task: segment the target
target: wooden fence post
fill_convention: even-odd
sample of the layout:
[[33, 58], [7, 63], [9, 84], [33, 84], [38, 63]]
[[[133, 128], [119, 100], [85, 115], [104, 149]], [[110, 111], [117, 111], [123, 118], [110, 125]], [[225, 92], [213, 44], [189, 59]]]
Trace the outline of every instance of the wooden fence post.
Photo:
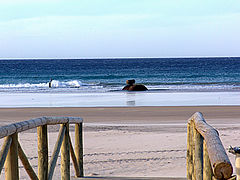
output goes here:
[[55, 144], [49, 164], [48, 169], [48, 180], [51, 180], [53, 176], [54, 171], [58, 157], [58, 155], [60, 151], [64, 136], [65, 136], [66, 126], [61, 125], [58, 136], [56, 144]]
[[80, 172], [77, 174], [80, 174], [79, 178], [84, 176], [83, 161], [83, 138], [82, 123], [80, 123], [75, 125], [75, 150], [77, 161], [79, 168]]
[[212, 180], [212, 178], [213, 174], [211, 165], [208, 153], [206, 143], [204, 139], [203, 148], [203, 179], [206, 180]]
[[201, 135], [194, 126], [194, 136], [195, 146], [195, 150], [194, 167], [194, 172], [196, 179], [197, 180], [202, 180], [203, 178], [203, 137]]
[[192, 180], [193, 165], [192, 150], [192, 138], [191, 127], [191, 123], [188, 123], [187, 126], [187, 178], [188, 180]]
[[61, 149], [61, 179], [64, 180], [70, 180], [70, 156], [69, 149], [70, 151], [69, 142], [69, 125], [68, 123], [66, 124], [61, 124], [61, 126], [65, 126], [66, 128], [65, 135], [64, 135], [62, 144]]
[[5, 179], [10, 180], [18, 180], [19, 178], [18, 160], [18, 135], [19, 134], [15, 133], [11, 135], [12, 139], [12, 144], [11, 142], [10, 148], [8, 152], [5, 164]]
[[37, 127], [38, 141], [38, 176], [39, 180], [47, 180], [48, 178], [48, 144], [47, 129], [47, 125], [45, 125]]
[[196, 168], [195, 165], [195, 142], [194, 131], [196, 131], [194, 126], [194, 122], [192, 120], [190, 123], [191, 127], [190, 130], [191, 128], [192, 142], [191, 140], [192, 154], [192, 180], [196, 180], [196, 176], [194, 168], [195, 169]]
[[72, 144], [70, 136], [69, 137], [69, 141], [70, 153], [74, 167], [75, 171], [75, 175], [76, 177], [80, 177], [80, 172], [77, 161], [76, 157]]
[[29, 162], [27, 157], [24, 152], [19, 142], [18, 143], [18, 154], [23, 166], [24, 166], [25, 169], [31, 180], [38, 180], [38, 178]]
[[0, 152], [0, 175], [2, 170], [2, 169], [4, 165], [8, 152], [9, 149], [12, 142], [12, 137], [10, 136], [6, 136], [8, 137], [5, 137], [4, 143]]

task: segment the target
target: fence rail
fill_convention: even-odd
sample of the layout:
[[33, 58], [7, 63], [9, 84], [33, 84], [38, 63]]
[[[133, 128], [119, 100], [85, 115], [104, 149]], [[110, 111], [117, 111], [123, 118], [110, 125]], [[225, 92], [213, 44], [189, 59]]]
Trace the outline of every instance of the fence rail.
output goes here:
[[[61, 148], [61, 179], [67, 180], [70, 179], [70, 154], [72, 159], [75, 171], [76, 177], [83, 177], [83, 146], [82, 127], [83, 119], [75, 117], [44, 117], [12, 124], [5, 126], [0, 127], [0, 138], [5, 138], [2, 148], [0, 152], [0, 175], [4, 165], [5, 165], [5, 179], [10, 180], [19, 180], [18, 156], [20, 159], [25, 169], [29, 176], [33, 180], [50, 180], [52, 179], [57, 160], [58, 155]], [[32, 168], [18, 140], [18, 133], [28, 130], [33, 128], [37, 128], [38, 144], [38, 177]], [[54, 148], [51, 158], [50, 162], [48, 162], [48, 140], [47, 125], [55, 125], [57, 124], [61, 124], [57, 141]], [[69, 124], [75, 124], [75, 149], [73, 148], [69, 134]]]
[[187, 127], [187, 179], [192, 180], [201, 180], [222, 179], [228, 179], [232, 177], [233, 169], [229, 159], [223, 146], [218, 134], [217, 130], [208, 124], [207, 124], [205, 120], [200, 112], [197, 112], [189, 119]]

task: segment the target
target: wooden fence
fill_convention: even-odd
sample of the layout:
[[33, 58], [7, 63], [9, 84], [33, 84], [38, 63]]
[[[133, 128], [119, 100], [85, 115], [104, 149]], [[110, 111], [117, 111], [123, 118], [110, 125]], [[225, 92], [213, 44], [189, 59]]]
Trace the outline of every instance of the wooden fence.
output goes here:
[[196, 180], [227, 179], [235, 179], [232, 177], [233, 169], [229, 159], [223, 146], [218, 133], [216, 129], [206, 123], [201, 113], [197, 112], [190, 118], [187, 127], [187, 180]]
[[[61, 148], [61, 179], [68, 180], [70, 179], [70, 154], [74, 166], [76, 177], [83, 177], [83, 149], [82, 126], [83, 118], [65, 117], [44, 117], [12, 124], [5, 126], [0, 127], [0, 138], [5, 138], [2, 148], [0, 152], [0, 174], [5, 164], [5, 179], [10, 180], [19, 180], [18, 156], [20, 159], [25, 169], [29, 176], [33, 180], [50, 180], [52, 179], [58, 156]], [[21, 146], [18, 141], [18, 133], [24, 131], [28, 130], [33, 128], [37, 128], [38, 144], [38, 176], [37, 176], [29, 162]], [[60, 128], [58, 138], [53, 151], [50, 161], [48, 163], [48, 146], [47, 125], [55, 125], [60, 123]], [[69, 124], [75, 124], [75, 153], [74, 151], [69, 134]]]

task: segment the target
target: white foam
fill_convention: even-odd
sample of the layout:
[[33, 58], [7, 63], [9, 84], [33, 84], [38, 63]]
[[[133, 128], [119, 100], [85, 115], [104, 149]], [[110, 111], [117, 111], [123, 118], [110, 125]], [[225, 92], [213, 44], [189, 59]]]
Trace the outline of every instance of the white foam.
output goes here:
[[80, 81], [76, 80], [64, 82], [58, 81], [57, 80], [53, 80], [51, 83], [52, 87], [58, 88], [57, 87], [65, 88], [63, 87], [76, 87], [76, 88], [81, 86], [84, 84]]
[[[80, 81], [76, 80], [68, 81], [63, 81], [53, 80], [51, 83], [52, 87], [58, 88], [62, 88], [75, 87], [88, 86], [89, 85], [88, 84], [85, 84]], [[16, 84], [0, 84], [0, 88], [42, 88], [40, 87], [44, 88], [48, 88], [49, 86], [49, 82], [45, 82], [47, 83], [43, 83], [33, 84], [28, 83], [20, 84], [22, 83]], [[91, 86], [91, 84], [90, 83], [89, 86]]]
[[0, 88], [24, 88], [39, 87], [48, 87], [48, 83], [44, 83], [34, 84], [27, 83], [23, 84], [19, 83], [20, 84], [2, 84], [1, 83]]

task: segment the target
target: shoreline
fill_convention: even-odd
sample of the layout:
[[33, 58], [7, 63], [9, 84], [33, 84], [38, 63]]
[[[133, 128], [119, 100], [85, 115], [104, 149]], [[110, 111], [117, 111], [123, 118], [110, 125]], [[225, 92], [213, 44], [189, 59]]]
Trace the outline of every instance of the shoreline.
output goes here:
[[240, 105], [240, 92], [191, 92], [161, 93], [153, 92], [155, 93], [147, 92], [121, 92], [97, 93], [56, 93], [14, 93], [10, 94], [0, 93], [0, 100], [1, 98], [0, 108], [25, 107], [130, 107], [153, 106], [217, 106], [224, 106]]

